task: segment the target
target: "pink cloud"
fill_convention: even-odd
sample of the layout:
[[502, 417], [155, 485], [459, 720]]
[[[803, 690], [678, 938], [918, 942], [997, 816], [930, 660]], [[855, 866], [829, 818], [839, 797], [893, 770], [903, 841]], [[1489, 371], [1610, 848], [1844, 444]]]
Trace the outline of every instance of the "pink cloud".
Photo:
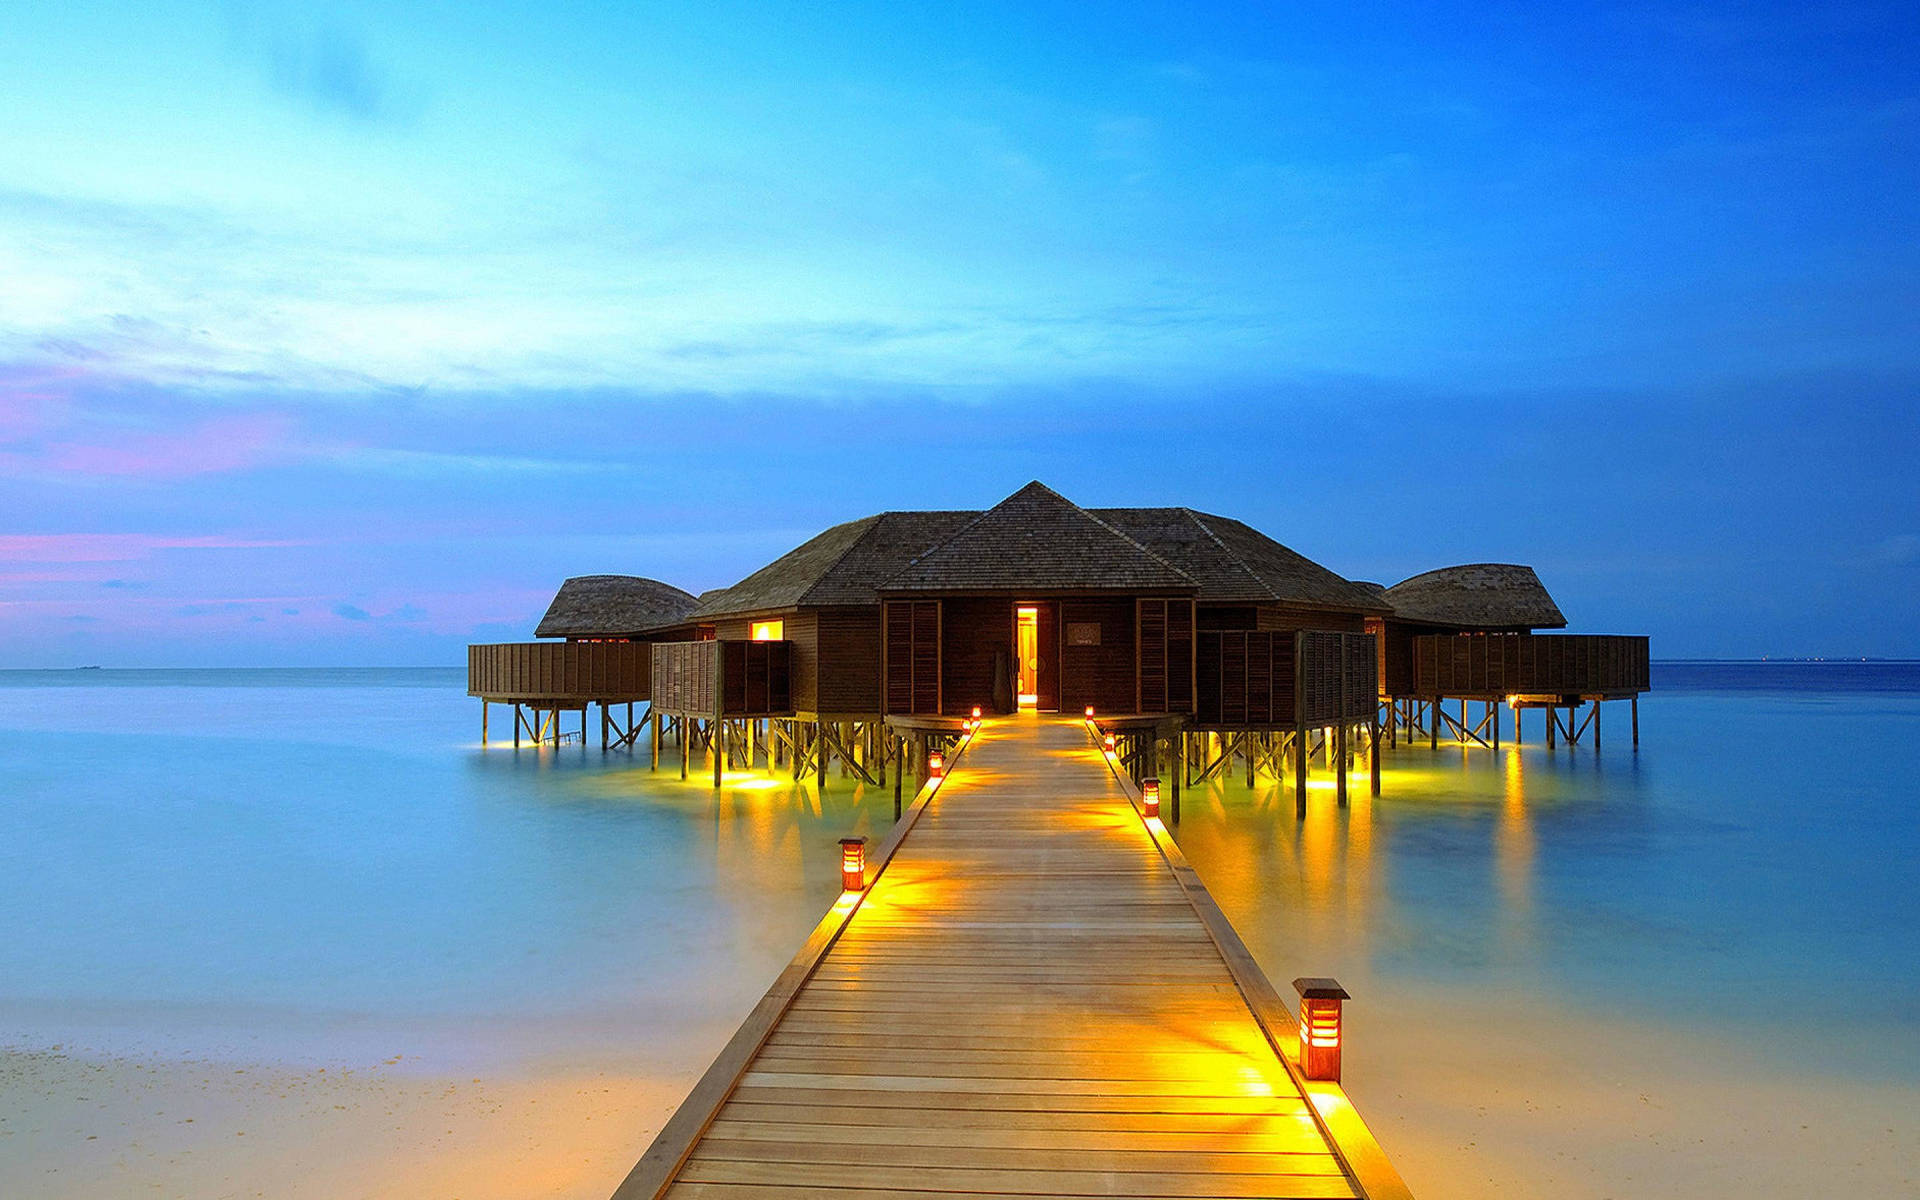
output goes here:
[[247, 539], [223, 536], [180, 537], [132, 533], [73, 533], [69, 534], [0, 534], [0, 558], [18, 562], [59, 563], [99, 563], [132, 561], [149, 557], [158, 551], [188, 549], [243, 549], [292, 546], [306, 543], [296, 541]]
[[95, 444], [57, 444], [46, 448], [43, 460], [56, 470], [84, 475], [126, 478], [179, 478], [242, 469], [280, 457], [288, 450], [293, 421], [277, 413], [215, 418], [178, 432], [143, 434]]

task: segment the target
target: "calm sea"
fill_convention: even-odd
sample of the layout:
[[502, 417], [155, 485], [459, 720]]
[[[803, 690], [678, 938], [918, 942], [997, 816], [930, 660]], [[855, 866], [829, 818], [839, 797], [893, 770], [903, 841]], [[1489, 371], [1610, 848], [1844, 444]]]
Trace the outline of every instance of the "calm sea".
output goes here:
[[[834, 778], [824, 794], [770, 779], [733, 779], [722, 795], [630, 754], [479, 747], [479, 713], [457, 670], [0, 671], [0, 1042], [81, 1041], [110, 1049], [254, 1052], [297, 1061], [403, 1042], [455, 1055], [474, 1030], [606, 1030], [609, 1037], [660, 1036], [748, 1006], [832, 899], [838, 837], [884, 830], [893, 800]], [[1273, 976], [1332, 973], [1355, 981], [1491, 988], [1548, 1004], [1602, 1008], [1811, 1047], [1804, 1016], [1817, 1003], [1820, 1033], [1863, 1071], [1920, 1079], [1920, 828], [1912, 747], [1920, 737], [1920, 663], [1660, 663], [1642, 711], [1642, 747], [1630, 747], [1624, 704], [1607, 710], [1605, 749], [1546, 750], [1535, 713], [1522, 749], [1401, 748], [1388, 759], [1383, 797], [1339, 813], [1322, 790], [1304, 827], [1292, 819], [1291, 792], [1236, 783], [1188, 791], [1180, 840]]]

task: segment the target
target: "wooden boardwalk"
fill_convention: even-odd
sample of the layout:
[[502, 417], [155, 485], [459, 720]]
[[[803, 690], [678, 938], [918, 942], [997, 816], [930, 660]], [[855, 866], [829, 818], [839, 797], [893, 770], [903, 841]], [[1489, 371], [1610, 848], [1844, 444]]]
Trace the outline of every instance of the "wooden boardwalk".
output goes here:
[[[618, 1191], [618, 1200], [665, 1195], [680, 1200], [823, 1200], [828, 1194], [872, 1200], [937, 1200], [938, 1196], [1339, 1197], [1366, 1195], [1365, 1178], [1277, 1055], [1242, 988], [1251, 963], [1235, 937], [1224, 952], [1187, 868], [1163, 855], [1079, 721], [1026, 718], [988, 724], [965, 751], [963, 767], [932, 796], [851, 918], [823, 926]], [[1405, 1189], [1372, 1187], [1375, 1200]]]

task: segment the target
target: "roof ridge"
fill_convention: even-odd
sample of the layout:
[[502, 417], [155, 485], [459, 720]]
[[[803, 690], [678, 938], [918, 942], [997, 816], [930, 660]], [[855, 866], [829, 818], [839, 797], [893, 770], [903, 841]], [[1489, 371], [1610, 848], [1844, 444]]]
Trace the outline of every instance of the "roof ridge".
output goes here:
[[1114, 526], [1087, 509], [1062, 496], [1062, 500], [1096, 524], [1131, 545], [1150, 558], [1162, 564], [1179, 576], [1198, 586], [1198, 581], [1184, 570], [1123, 531]]
[[892, 514], [896, 510], [886, 510], [842, 524], [867, 523], [866, 528], [823, 568], [796, 600], [796, 604], [805, 604], [813, 593], [840, 564], [877, 529], [881, 521]]
[[1241, 556], [1225, 543], [1203, 518], [1215, 518], [1215, 514], [1204, 513], [1188, 506], [1175, 506], [1215, 545], [1248, 577], [1273, 600], [1278, 601], [1280, 597], [1270, 584], [1251, 568]]
[[933, 555], [959, 539], [1015, 498], [1035, 488], [1040, 490], [1146, 557], [1197, 588], [1199, 584], [1192, 576], [1135, 539], [1038, 479], [1032, 479], [995, 504], [977, 512], [974, 518], [956, 530], [945, 539], [912, 558], [885, 583], [891, 583], [910, 571], [924, 559]]

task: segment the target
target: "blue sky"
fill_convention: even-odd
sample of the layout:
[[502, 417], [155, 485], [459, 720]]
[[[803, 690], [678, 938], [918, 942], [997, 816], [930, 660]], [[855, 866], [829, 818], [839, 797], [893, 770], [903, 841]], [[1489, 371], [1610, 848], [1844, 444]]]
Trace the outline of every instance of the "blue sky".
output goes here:
[[1579, 629], [1653, 633], [1658, 655], [1920, 654], [1920, 237], [1920, 19], [1895, 5], [1707, 6], [978, 6], [931, 14], [896, 5], [214, 5], [137, 4], [10, 9], [0, 30], [0, 643], [0, 665], [454, 662], [467, 639], [525, 636], [560, 576], [609, 570], [656, 575], [695, 590], [729, 582], [828, 523], [885, 507], [984, 506], [1036, 476], [1086, 504], [1183, 503], [1240, 516], [1347, 575], [1389, 581], [1450, 561], [1534, 562]]

